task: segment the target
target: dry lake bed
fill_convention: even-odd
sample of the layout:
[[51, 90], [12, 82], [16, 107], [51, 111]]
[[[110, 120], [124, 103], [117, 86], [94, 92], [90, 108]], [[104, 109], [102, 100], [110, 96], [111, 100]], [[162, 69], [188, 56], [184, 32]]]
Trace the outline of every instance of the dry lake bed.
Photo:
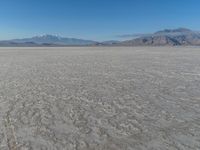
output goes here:
[[99, 47], [69, 48], [0, 48], [0, 150], [200, 150], [200, 47], [137, 47], [133, 48], [129, 47]]

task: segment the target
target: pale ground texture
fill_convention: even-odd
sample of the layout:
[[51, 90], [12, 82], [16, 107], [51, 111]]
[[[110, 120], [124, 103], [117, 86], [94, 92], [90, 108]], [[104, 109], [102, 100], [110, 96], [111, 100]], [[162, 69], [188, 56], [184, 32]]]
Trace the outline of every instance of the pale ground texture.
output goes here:
[[0, 150], [200, 150], [200, 48], [196, 47], [162, 48], [158, 47], [144, 48], [140, 47], [134, 48], [126, 48], [124, 47], [112, 48], [101, 47], [97, 48], [92, 47], [88, 48], [0, 48]]

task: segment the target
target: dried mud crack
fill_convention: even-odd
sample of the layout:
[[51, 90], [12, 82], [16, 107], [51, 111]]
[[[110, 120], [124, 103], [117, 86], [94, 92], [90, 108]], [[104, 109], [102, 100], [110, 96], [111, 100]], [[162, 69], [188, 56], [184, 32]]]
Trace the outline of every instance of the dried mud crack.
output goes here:
[[3, 150], [200, 150], [200, 144], [200, 58], [200, 48], [196, 47], [150, 47], [152, 48], [142, 47], [133, 48], [123, 47], [110, 48], [102, 47], [95, 48], [93, 47], [77, 48], [0, 48], [0, 149]]

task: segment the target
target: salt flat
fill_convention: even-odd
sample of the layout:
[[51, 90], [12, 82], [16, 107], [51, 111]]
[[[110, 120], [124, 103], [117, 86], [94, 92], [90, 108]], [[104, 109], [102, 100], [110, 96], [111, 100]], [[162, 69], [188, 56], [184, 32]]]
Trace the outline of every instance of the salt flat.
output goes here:
[[0, 149], [5, 150], [117, 150], [200, 150], [200, 48], [196, 47], [150, 47], [137, 47], [133, 48], [123, 47], [99, 47], [69, 48], [0, 48]]

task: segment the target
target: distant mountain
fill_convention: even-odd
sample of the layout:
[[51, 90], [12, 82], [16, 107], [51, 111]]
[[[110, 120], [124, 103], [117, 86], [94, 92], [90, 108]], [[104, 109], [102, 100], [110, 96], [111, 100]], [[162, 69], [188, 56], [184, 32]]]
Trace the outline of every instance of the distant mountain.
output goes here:
[[121, 42], [116, 45], [131, 46], [174, 46], [189, 45], [200, 46], [200, 33], [198, 32], [193, 31], [189, 29], [183, 28], [180, 28], [176, 29], [167, 29], [153, 33], [153, 34], [145, 36], [142, 36], [138, 38], [131, 40]]
[[181, 34], [185, 34], [193, 32], [192, 30], [185, 28], [179, 28], [177, 29], [167, 29], [156, 32], [154, 33], [157, 35], [168, 35]]
[[119, 43], [120, 43], [120, 41], [112, 40], [108, 41], [98, 42], [92, 45], [95, 46], [113, 46], [114, 44], [114, 46]]
[[105, 41], [100, 43], [107, 45], [111, 45], [116, 44], [121, 42], [116, 40], [115, 40], [111, 40], [109, 41]]
[[112, 40], [110, 41], [98, 42], [90, 40], [86, 40], [73, 38], [67, 38], [58, 36], [50, 35], [36, 36], [31, 38], [17, 39], [10, 40], [4, 41], [0, 41], [0, 46], [4, 47], [9, 46], [13, 47], [18, 46], [18, 47], [33, 46], [31, 47], [38, 46], [68, 46], [185, 46], [189, 45], [200, 46], [200, 32], [193, 31], [189, 29], [185, 28], [179, 28], [177, 29], [167, 29], [156, 32], [152, 34], [139, 34], [136, 36], [138, 37], [131, 40], [122, 41], [116, 41]]
[[78, 39], [74, 38], [66, 38], [58, 36], [50, 35], [45, 35], [41, 36], [36, 36], [31, 38], [17, 39], [10, 40], [4, 41], [0, 41], [0, 46], [78, 46], [93, 45], [97, 43], [97, 42], [89, 40]]

